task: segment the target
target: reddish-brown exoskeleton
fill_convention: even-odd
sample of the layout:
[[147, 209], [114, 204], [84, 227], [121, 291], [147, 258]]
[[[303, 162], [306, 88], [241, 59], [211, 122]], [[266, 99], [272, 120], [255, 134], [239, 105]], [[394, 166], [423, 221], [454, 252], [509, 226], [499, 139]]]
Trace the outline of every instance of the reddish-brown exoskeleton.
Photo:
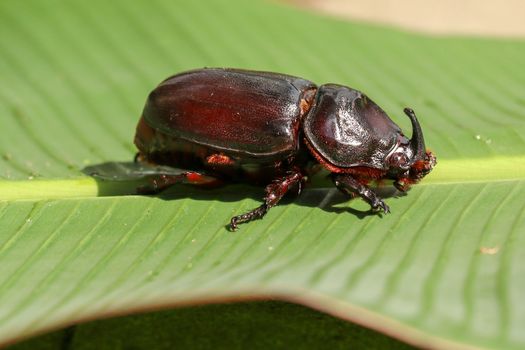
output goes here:
[[408, 108], [404, 109], [412, 124], [412, 138], [408, 139], [397, 125], [369, 98], [355, 89], [335, 84], [316, 85], [308, 80], [276, 73], [213, 68], [190, 71], [170, 77], [153, 90], [149, 96], [137, 128], [135, 143], [139, 150], [137, 160], [189, 169], [184, 173], [176, 176], [159, 174], [152, 182], [148, 192], [158, 192], [178, 182], [202, 184], [212, 181], [244, 181], [266, 185], [265, 201], [260, 207], [231, 219], [230, 225], [233, 230], [241, 223], [261, 218], [293, 187], [299, 192], [317, 163], [330, 171], [335, 186], [345, 193], [362, 197], [373, 208], [389, 213], [389, 207], [367, 184], [373, 180], [391, 179], [399, 191], [406, 191], [430, 172], [436, 163], [435, 155], [426, 150], [421, 128], [413, 111]]

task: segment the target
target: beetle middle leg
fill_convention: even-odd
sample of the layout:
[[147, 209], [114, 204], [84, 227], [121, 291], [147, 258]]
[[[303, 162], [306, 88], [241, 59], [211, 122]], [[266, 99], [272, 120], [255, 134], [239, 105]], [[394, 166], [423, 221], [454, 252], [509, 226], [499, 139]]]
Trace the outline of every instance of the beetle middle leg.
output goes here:
[[347, 174], [333, 174], [332, 179], [336, 187], [344, 193], [351, 195], [358, 195], [366, 201], [375, 210], [382, 209], [384, 213], [389, 213], [390, 210], [387, 204], [371, 189], [367, 186], [361, 183], [351, 176]]
[[298, 187], [298, 194], [301, 192], [303, 183], [305, 177], [298, 169], [294, 169], [286, 174], [286, 176], [275, 180], [265, 188], [266, 195], [264, 199], [264, 203], [260, 206], [244, 214], [238, 215], [231, 218], [230, 225], [231, 230], [235, 231], [238, 227], [239, 224], [262, 218], [267, 213], [269, 209], [277, 204], [291, 188], [297, 185]]

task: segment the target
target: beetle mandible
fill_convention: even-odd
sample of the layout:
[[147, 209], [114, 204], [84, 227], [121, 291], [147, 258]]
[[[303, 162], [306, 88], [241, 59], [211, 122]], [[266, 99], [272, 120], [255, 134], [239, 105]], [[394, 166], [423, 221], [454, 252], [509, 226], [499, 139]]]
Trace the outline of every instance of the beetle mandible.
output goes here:
[[306, 180], [320, 165], [329, 171], [333, 182], [338, 189], [351, 196], [360, 196], [374, 209], [389, 213], [389, 206], [367, 185], [374, 180], [391, 179], [398, 190], [404, 192], [430, 172], [437, 162], [432, 152], [426, 150], [422, 131], [414, 111], [408, 107], [403, 110], [412, 123], [412, 136], [409, 140], [382, 109], [360, 91], [338, 84], [326, 84], [319, 86], [308, 80], [284, 74], [236, 69], [205, 68], [185, 72], [172, 76], [162, 82], [150, 93], [138, 124], [134, 142], [138, 149], [136, 160], [188, 169], [180, 175], [157, 175], [147, 188], [142, 188], [140, 192], [158, 192], [178, 182], [201, 184], [213, 182], [242, 181], [266, 185], [264, 203], [251, 211], [231, 218], [230, 227], [235, 231], [239, 224], [261, 218], [291, 189], [300, 192]]

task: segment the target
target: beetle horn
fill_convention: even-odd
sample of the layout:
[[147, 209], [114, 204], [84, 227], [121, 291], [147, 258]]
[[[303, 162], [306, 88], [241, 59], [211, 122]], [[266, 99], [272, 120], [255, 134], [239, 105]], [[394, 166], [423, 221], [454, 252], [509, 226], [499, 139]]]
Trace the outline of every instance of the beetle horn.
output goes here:
[[410, 118], [412, 125], [412, 137], [410, 141], [410, 146], [413, 151], [414, 157], [412, 161], [423, 160], [425, 155], [425, 145], [422, 130], [414, 112], [412, 109], [408, 107], [404, 109], [405, 114]]

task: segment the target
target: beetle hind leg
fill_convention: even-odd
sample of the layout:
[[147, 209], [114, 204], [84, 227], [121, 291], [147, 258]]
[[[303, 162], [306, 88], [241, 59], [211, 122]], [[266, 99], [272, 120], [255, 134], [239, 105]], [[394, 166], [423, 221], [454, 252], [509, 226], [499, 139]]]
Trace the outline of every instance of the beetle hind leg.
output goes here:
[[213, 177], [207, 176], [198, 172], [188, 171], [177, 175], [165, 174], [160, 174], [153, 176], [148, 179], [148, 184], [137, 188], [137, 193], [146, 195], [151, 194], [157, 194], [178, 183], [195, 184], [193, 185], [207, 186], [211, 187], [220, 184], [219, 180]]
[[303, 182], [305, 178], [299, 170], [294, 170], [289, 172], [288, 172], [286, 176], [275, 180], [265, 188], [266, 195], [264, 199], [264, 204], [246, 213], [232, 217], [230, 221], [230, 227], [232, 231], [237, 230], [239, 224], [262, 218], [268, 212], [271, 207], [275, 206], [294, 185], [298, 185], [298, 193], [300, 193], [302, 188]]

